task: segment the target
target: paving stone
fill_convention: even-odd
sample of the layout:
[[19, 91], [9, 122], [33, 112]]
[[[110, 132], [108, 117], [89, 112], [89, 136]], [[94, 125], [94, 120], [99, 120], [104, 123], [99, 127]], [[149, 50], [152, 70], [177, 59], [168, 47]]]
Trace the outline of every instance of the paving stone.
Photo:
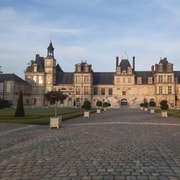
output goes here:
[[125, 180], [129, 179], [146, 180], [176, 180], [180, 179], [180, 125], [180, 119], [169, 117], [165, 119], [160, 117], [160, 114], [152, 114], [136, 109], [126, 109], [120, 109], [103, 112], [99, 115], [95, 114], [91, 114], [88, 120], [81, 117], [76, 118], [63, 122], [62, 128], [56, 129], [51, 129], [47, 126], [14, 124], [0, 124], [0, 179], [46, 179], [81, 180], [106, 179]]

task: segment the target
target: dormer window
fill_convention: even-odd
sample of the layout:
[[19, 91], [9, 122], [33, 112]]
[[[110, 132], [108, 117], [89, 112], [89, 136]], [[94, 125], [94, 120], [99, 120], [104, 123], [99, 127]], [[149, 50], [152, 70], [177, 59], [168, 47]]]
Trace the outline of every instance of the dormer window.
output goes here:
[[159, 64], [158, 66], [159, 72], [163, 72], [163, 64]]
[[37, 64], [35, 62], [33, 65], [33, 72], [37, 72]]

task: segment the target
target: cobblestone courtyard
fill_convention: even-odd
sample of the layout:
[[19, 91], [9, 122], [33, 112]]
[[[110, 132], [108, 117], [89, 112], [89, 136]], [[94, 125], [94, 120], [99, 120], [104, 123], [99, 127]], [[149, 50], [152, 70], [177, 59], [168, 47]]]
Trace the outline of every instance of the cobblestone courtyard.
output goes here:
[[103, 112], [100, 114], [91, 114], [90, 118], [86, 119], [82, 117], [76, 118], [63, 122], [63, 127], [59, 129], [49, 129], [49, 126], [8, 124], [0, 124], [0, 180], [9, 179], [13, 180], [24, 179], [44, 179], [49, 179], [66, 180], [70, 179], [79, 180], [93, 180], [97, 179], [101, 180], [105, 179], [109, 180], [114, 179], [119, 180], [167, 180], [176, 180], [180, 179], [180, 119], [170, 117], [161, 119], [160, 114], [152, 114], [135, 109], [120, 109]]

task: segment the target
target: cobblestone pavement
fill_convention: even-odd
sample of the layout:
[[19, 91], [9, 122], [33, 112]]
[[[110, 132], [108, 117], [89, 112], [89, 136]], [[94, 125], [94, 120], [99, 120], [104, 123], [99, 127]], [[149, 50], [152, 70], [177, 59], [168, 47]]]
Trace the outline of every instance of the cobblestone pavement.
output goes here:
[[119, 109], [103, 112], [100, 114], [91, 114], [90, 118], [86, 118], [81, 117], [63, 122], [62, 128], [58, 129], [50, 129], [49, 126], [6, 124], [0, 124], [0, 180], [8, 179], [12, 180], [25, 179], [29, 180], [33, 179], [74, 180], [109, 180], [113, 179], [118, 180], [176, 180], [180, 179], [180, 119], [170, 117], [161, 119], [160, 114], [152, 114], [135, 109]]

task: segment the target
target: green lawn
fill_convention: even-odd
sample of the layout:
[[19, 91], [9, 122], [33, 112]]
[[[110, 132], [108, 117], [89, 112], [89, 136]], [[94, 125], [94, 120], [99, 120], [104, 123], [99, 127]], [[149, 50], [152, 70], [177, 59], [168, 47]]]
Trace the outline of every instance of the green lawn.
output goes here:
[[[21, 117], [21, 118], [14, 117], [15, 111], [15, 109], [11, 108], [13, 109], [0, 109], [0, 123], [15, 123], [34, 124], [40, 124], [45, 125], [49, 124], [49, 117], [54, 115], [55, 110], [53, 109], [55, 108], [25, 108], [25, 117]], [[62, 115], [62, 120], [65, 120], [83, 115], [83, 110], [78, 108], [57, 108], [57, 115]]]
[[[180, 118], [180, 109], [170, 109], [166, 112], [168, 112], [168, 116], [170, 116]], [[156, 109], [155, 112], [156, 113], [161, 113], [161, 110], [160, 109]]]

